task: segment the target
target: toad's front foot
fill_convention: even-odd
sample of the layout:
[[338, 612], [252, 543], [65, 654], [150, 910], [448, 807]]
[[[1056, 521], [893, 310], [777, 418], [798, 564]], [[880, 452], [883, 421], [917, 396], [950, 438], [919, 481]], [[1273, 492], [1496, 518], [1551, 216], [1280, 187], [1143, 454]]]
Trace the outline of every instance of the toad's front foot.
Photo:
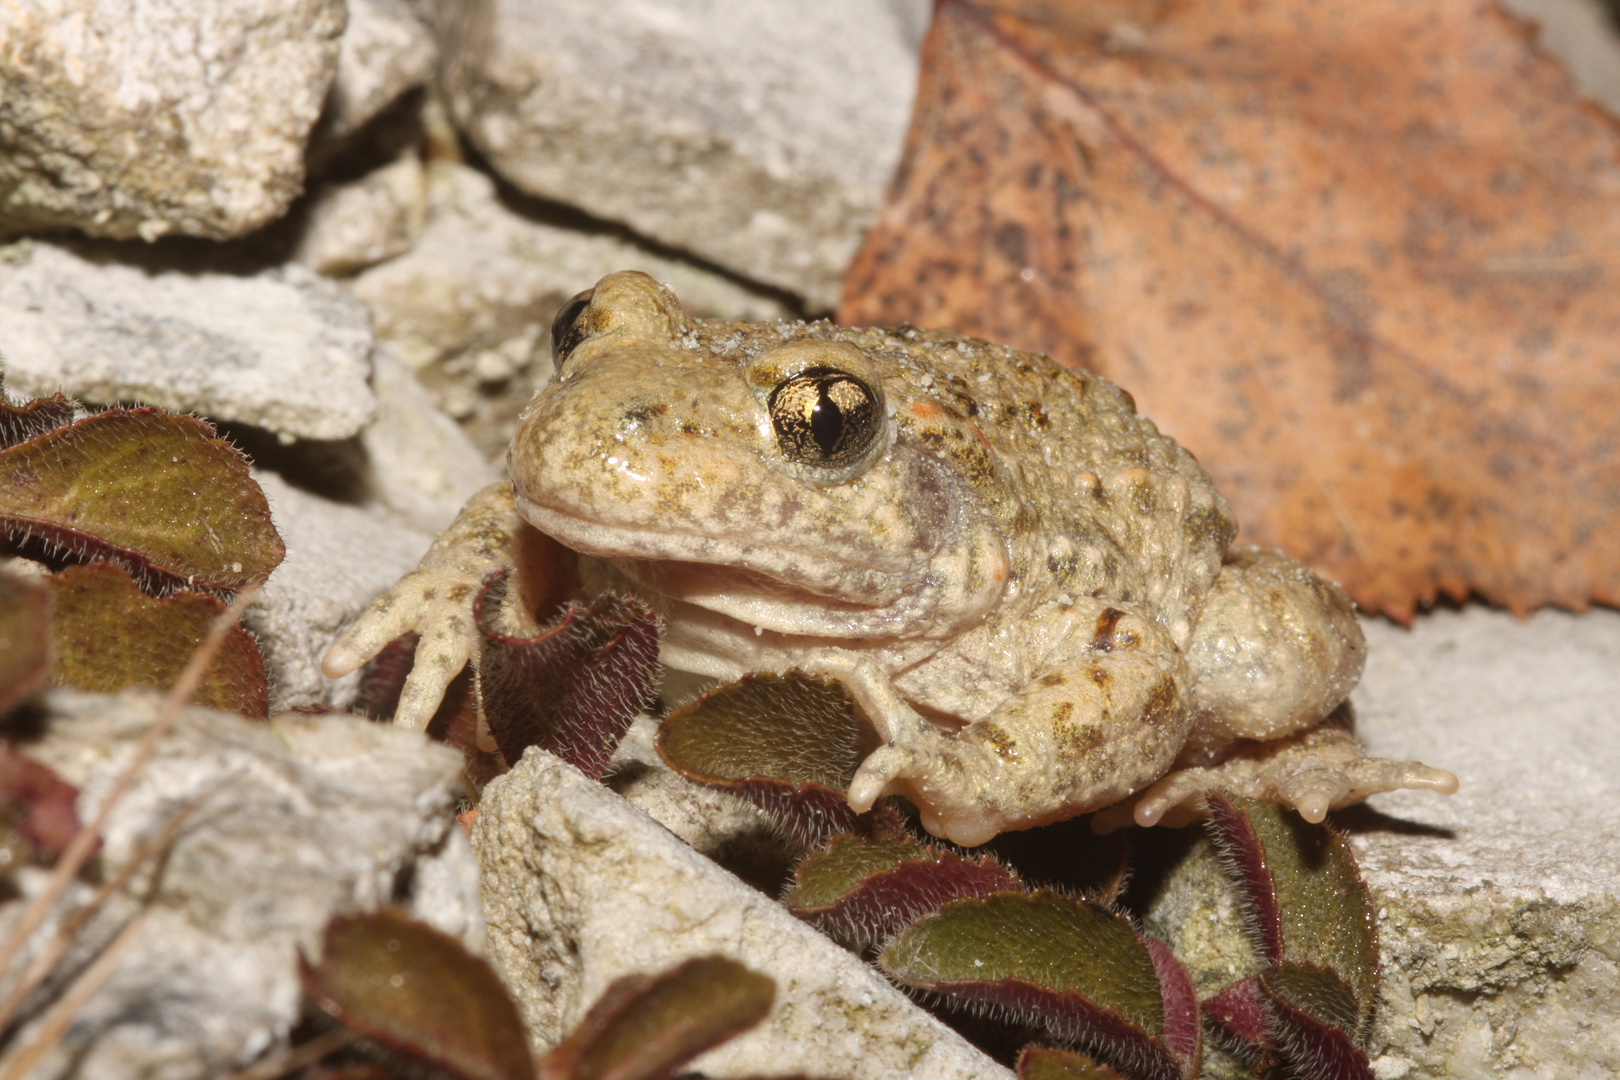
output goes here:
[[992, 795], [998, 788], [999, 773], [995, 764], [979, 745], [963, 741], [926, 720], [899, 696], [889, 679], [868, 656], [832, 647], [805, 654], [798, 666], [804, 673], [836, 678], [853, 697], [884, 743], [859, 766], [848, 789], [848, 804], [858, 813], [867, 812], [883, 795], [900, 794], [917, 806], [921, 823], [928, 832], [964, 846], [981, 845], [1008, 826]]
[[1093, 828], [1103, 833], [1133, 822], [1145, 826], [1182, 823], [1203, 814], [1202, 796], [1218, 789], [1295, 808], [1306, 821], [1321, 822], [1328, 811], [1359, 803], [1372, 794], [1401, 789], [1424, 789], [1452, 795], [1460, 786], [1456, 775], [1415, 762], [1369, 757], [1351, 733], [1336, 727], [1319, 727], [1290, 739], [1248, 746], [1215, 766], [1177, 769], [1150, 786], [1133, 802], [1111, 807], [1093, 818]]
[[896, 740], [870, 754], [857, 771], [848, 791], [849, 805], [858, 812], [866, 811], [884, 794], [902, 794], [918, 808], [921, 824], [929, 833], [969, 848], [986, 842], [1008, 826], [991, 795], [995, 784], [994, 769], [982, 749], [931, 727], [904, 741]]
[[322, 672], [333, 679], [357, 669], [397, 638], [412, 632], [420, 634], [413, 665], [402, 689], [394, 723], [420, 731], [428, 726], [449, 685], [474, 656], [479, 641], [471, 610], [481, 582], [455, 570], [441, 567], [420, 569], [405, 576], [389, 592], [377, 598], [359, 620], [339, 637], [322, 659]]

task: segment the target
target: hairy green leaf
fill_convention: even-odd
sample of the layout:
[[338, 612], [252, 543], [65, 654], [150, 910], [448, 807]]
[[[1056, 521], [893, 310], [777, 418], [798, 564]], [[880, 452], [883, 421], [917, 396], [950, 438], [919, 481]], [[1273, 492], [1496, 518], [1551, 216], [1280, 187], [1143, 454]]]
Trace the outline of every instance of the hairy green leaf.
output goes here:
[[1043, 891], [955, 901], [917, 923], [880, 954], [880, 965], [901, 982], [926, 988], [950, 981], [992, 981], [1015, 978], [1056, 991], [1074, 991], [1119, 1014], [1154, 1038], [1163, 1034], [1163, 1014], [1158, 981], [1151, 957], [1126, 919], [1090, 903]]
[[[1184, 1080], [1196, 1073], [1200, 1056], [1195, 1004], [1191, 999], [1189, 981], [1165, 948], [1157, 955], [1123, 917], [1091, 903], [1044, 891], [1026, 894], [1002, 893], [982, 899], [959, 899], [920, 919], [883, 950], [877, 961], [895, 980], [1042, 1025], [1054, 1038], [1080, 1044], [1132, 1080]], [[1173, 1045], [1167, 1045], [1167, 992], [1174, 997]], [[1161, 965], [1178, 977], [1162, 980]]]
[[618, 980], [606, 990], [577, 1028], [540, 1062], [540, 1080], [657, 1080], [673, 1076], [678, 1068], [699, 1054], [756, 1025], [768, 1014], [775, 996], [775, 981], [723, 956], [703, 956], [689, 960], [658, 976], [634, 975]]
[[1120, 1074], [1113, 1069], [1077, 1052], [1047, 1047], [1029, 1047], [1022, 1051], [1017, 1062], [1016, 1073], [1019, 1080], [1121, 1080]]
[[658, 742], [661, 755], [672, 768], [694, 781], [734, 792], [764, 809], [791, 838], [808, 847], [818, 847], [840, 832], [895, 831], [898, 821], [885, 805], [861, 816], [848, 808], [845, 792], [860, 762], [876, 747], [877, 738], [839, 682], [792, 672], [783, 675], [750, 675], [715, 689], [670, 713], [661, 725]]
[[[1296, 1004], [1310, 1012], [1315, 1006], [1328, 1010], [1316, 1016], [1326, 1024], [1341, 1024], [1353, 1039], [1364, 1036], [1376, 998], [1379, 973], [1375, 910], [1345, 837], [1273, 804], [1216, 795], [1210, 797], [1211, 827], [1218, 846], [1235, 872], [1257, 940], [1275, 943], [1260, 952], [1273, 973], [1286, 966], [1299, 971], [1326, 970], [1346, 987], [1356, 1006], [1350, 1015], [1331, 1003], [1337, 998], [1319, 985]], [[1273, 991], [1286, 996], [1290, 975]]]
[[5, 713], [23, 696], [41, 684], [46, 677], [49, 661], [49, 594], [43, 583], [35, 578], [0, 570], [0, 714]]
[[198, 418], [144, 408], [109, 410], [36, 435], [0, 451], [0, 527], [10, 542], [52, 557], [119, 562], [138, 581], [158, 592], [187, 586], [226, 591], [264, 580], [284, 556], [284, 546], [272, 525], [268, 505], [240, 453]]
[[320, 964], [314, 967], [300, 955], [299, 968], [304, 990], [320, 1009], [339, 1023], [393, 1050], [464, 1080], [533, 1080], [535, 1073], [524, 1027], [515, 1007], [494, 971], [452, 937], [391, 909], [379, 912], [334, 918], [326, 927]]
[[[213, 620], [226, 609], [221, 601], [205, 593], [182, 591], [157, 599], [143, 593], [123, 569], [108, 562], [72, 567], [44, 579], [51, 596], [53, 615], [50, 633], [52, 659], [51, 684], [111, 693], [133, 686], [171, 687], [209, 631]], [[264, 717], [268, 710], [268, 685], [263, 661], [253, 635], [238, 625], [230, 630], [192, 699], [194, 703], [254, 717]]]
[[877, 943], [952, 900], [1023, 889], [1016, 876], [991, 857], [969, 858], [943, 851], [904, 835], [861, 836], [848, 834], [834, 837], [827, 849], [808, 856], [795, 870], [795, 883], [783, 900], [795, 915], [808, 919], [839, 940], [858, 949]]
[[809, 855], [796, 869], [794, 886], [785, 899], [789, 907], [814, 908], [830, 905], [855, 889], [871, 874], [891, 870], [904, 860], [937, 861], [940, 853], [935, 848], [909, 836], [861, 837], [848, 833], [834, 838], [827, 850]]

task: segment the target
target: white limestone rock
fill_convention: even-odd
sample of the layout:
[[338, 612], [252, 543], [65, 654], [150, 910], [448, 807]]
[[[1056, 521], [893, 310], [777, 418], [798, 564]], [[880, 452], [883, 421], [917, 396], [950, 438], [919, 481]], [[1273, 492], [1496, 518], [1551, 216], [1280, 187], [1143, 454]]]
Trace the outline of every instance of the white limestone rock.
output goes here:
[[[1369, 1052], [1380, 1080], [1499, 1075], [1595, 1079], [1620, 1073], [1620, 669], [1620, 613], [1599, 610], [1578, 616], [1545, 610], [1521, 622], [1502, 612], [1474, 606], [1422, 615], [1409, 632], [1379, 620], [1364, 620], [1370, 647], [1365, 677], [1353, 697], [1361, 738], [1375, 755], [1421, 760], [1456, 772], [1462, 789], [1449, 799], [1421, 792], [1389, 792], [1340, 815], [1377, 906], [1384, 978]], [[1185, 863], [1149, 918], [1211, 989], [1247, 972], [1235, 904], [1212, 858]]]
[[[452, 817], [461, 766], [459, 755], [414, 733], [345, 716], [278, 716], [267, 723], [193, 707], [185, 712], [112, 814], [99, 858], [109, 875], [185, 806], [198, 803], [156, 870], [155, 887], [144, 906], [134, 898], [150, 891], [139, 882], [87, 925], [52, 991], [142, 905], [145, 922], [108, 983], [93, 995], [63, 1038], [31, 1075], [42, 1080], [70, 1075], [104, 1080], [222, 1075], [284, 1045], [301, 1007], [295, 954], [315, 954], [325, 923], [336, 914], [397, 902], [479, 949], [483, 932], [471, 851]], [[146, 690], [111, 696], [56, 690], [46, 695], [47, 730], [23, 747], [80, 787], [80, 818], [91, 816], [156, 714], [156, 697]], [[0, 1069], [32, 1039], [37, 1017], [0, 1054]], [[15, 899], [0, 907], [0, 934], [8, 933], [23, 904]], [[37, 891], [42, 871], [19, 875], [24, 892]]]
[[368, 383], [373, 342], [365, 309], [341, 287], [298, 265], [277, 266], [251, 273], [178, 268], [155, 252], [109, 244], [71, 244], [26, 239], [0, 249], [0, 349], [9, 389], [41, 397], [59, 390], [92, 403], [139, 402], [253, 424], [291, 437], [332, 440], [353, 436], [372, 419], [377, 405]]
[[428, 28], [416, 17], [405, 0], [347, 0], [348, 22], [341, 39], [336, 73], [314, 138], [326, 148], [343, 142], [406, 92], [422, 84], [430, 76], [438, 59], [438, 46]]
[[486, 460], [462, 429], [435, 406], [431, 396], [407, 367], [383, 347], [374, 352], [373, 388], [379, 403], [377, 418], [359, 436], [370, 466], [372, 495], [388, 510], [415, 529], [432, 536], [447, 528], [470, 496], [497, 478], [498, 470]]
[[290, 219], [296, 223], [297, 235], [290, 258], [326, 276], [346, 276], [409, 251], [423, 227], [426, 207], [422, 164], [413, 151], [356, 179], [318, 184]]
[[64, 226], [102, 237], [154, 239], [169, 233], [224, 239], [248, 233], [281, 215], [302, 188], [305, 146], [338, 66], [339, 38], [345, 23], [344, 0], [148, 0], [135, 9], [118, 0], [18, 0], [0, 6], [0, 235]]
[[841, 276], [876, 213], [901, 149], [917, 78], [917, 45], [929, 6], [921, 0], [827, 0], [814, 4], [767, 0], [723, 4], [694, 0], [650, 4], [629, 0], [430, 0], [424, 4], [446, 47], [445, 84], [456, 122], [500, 174], [525, 191], [624, 224], [653, 239], [699, 255], [746, 277], [798, 293], [821, 309], [835, 305]]
[[275, 473], [255, 473], [270, 505], [273, 523], [285, 542], [287, 553], [243, 618], [259, 640], [271, 686], [272, 711], [315, 705], [347, 706], [357, 688], [358, 674], [333, 682], [320, 673], [319, 660], [336, 636], [358, 617], [373, 598], [415, 567], [435, 536], [358, 507], [341, 504], [294, 488]]
[[532, 747], [514, 769], [486, 786], [472, 838], [484, 872], [484, 897], [490, 958], [508, 985], [537, 1044], [555, 1043], [615, 979], [631, 973], [662, 971], [691, 956], [722, 953], [776, 980], [776, 1004], [760, 1026], [693, 1061], [693, 1070], [717, 1078], [798, 1072], [850, 1078], [985, 1078], [1011, 1075], [882, 979], [875, 970], [696, 852], [624, 800], [553, 756]]

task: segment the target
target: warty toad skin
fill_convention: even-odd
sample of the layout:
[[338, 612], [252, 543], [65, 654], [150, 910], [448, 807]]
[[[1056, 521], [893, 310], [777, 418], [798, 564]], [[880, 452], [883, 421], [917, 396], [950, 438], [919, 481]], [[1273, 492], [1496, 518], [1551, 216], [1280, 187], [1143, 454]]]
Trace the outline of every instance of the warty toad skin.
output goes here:
[[579, 554], [579, 579], [588, 591], [612, 589], [644, 597], [665, 620], [661, 659], [670, 668], [720, 679], [793, 668], [842, 680], [884, 742], [862, 764], [847, 794], [857, 811], [894, 792], [915, 803], [929, 832], [969, 846], [1001, 833], [1109, 808], [1100, 825], [1185, 819], [1215, 786], [1295, 806], [1309, 820], [1375, 792], [1405, 787], [1455, 791], [1453, 775], [1415, 763], [1368, 758], [1333, 714], [1359, 678], [1366, 648], [1350, 602], [1337, 586], [1280, 554], [1230, 545], [1237, 525], [1195, 459], [1137, 413], [1128, 394], [1095, 375], [946, 331], [847, 329], [824, 323], [721, 323], [688, 319], [671, 292], [642, 273], [612, 274], [566, 306], [553, 330], [557, 377], [529, 404], [507, 455], [511, 480], [480, 492], [414, 572], [378, 601], [327, 653], [326, 674], [343, 675], [409, 630], [422, 636], [395, 722], [425, 727], [449, 682], [477, 651], [470, 604], [486, 574], [518, 562], [525, 530], [537, 529]]

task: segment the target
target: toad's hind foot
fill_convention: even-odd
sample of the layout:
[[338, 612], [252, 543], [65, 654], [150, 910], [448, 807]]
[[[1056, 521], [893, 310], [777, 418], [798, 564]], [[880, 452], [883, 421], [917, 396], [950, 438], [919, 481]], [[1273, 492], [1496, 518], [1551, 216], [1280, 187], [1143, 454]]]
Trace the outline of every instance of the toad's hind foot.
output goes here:
[[1201, 797], [1210, 792], [1222, 790], [1295, 808], [1307, 822], [1322, 822], [1327, 812], [1363, 801], [1368, 795], [1400, 789], [1424, 789], [1452, 795], [1460, 786], [1454, 774], [1415, 762], [1369, 757], [1351, 733], [1338, 728], [1321, 727], [1289, 739], [1245, 746], [1217, 765], [1173, 770], [1139, 795], [1134, 804], [1124, 803], [1096, 815], [1093, 828], [1105, 832], [1133, 822], [1140, 825], [1180, 824], [1202, 815]]

